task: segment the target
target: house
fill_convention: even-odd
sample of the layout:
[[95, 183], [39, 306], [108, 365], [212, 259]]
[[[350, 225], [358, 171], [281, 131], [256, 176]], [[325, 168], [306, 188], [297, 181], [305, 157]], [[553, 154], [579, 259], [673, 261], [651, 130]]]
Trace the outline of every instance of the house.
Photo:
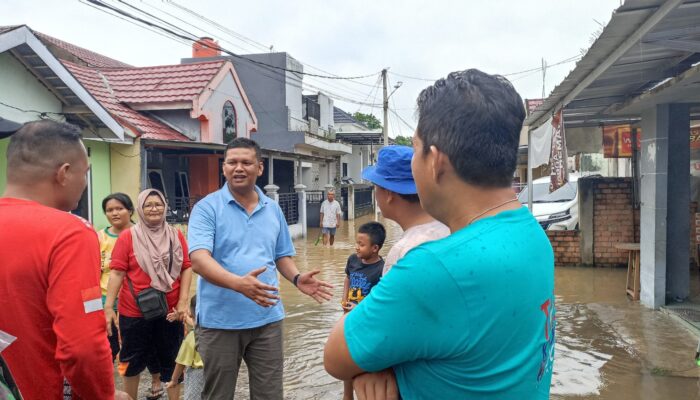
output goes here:
[[[139, 191], [151, 187], [164, 191], [169, 203], [168, 219], [172, 222], [186, 222], [192, 205], [201, 197], [219, 188], [223, 182], [221, 167], [225, 142], [237, 136], [248, 137], [257, 130], [257, 118], [231, 62], [223, 59], [211, 61], [150, 67], [134, 67], [46, 35], [35, 33], [25, 26], [4, 28], [5, 33], [28, 38], [25, 42], [41, 45], [57, 70], [72, 86], [64, 85], [52, 76], [45, 77], [40, 73], [22, 74], [21, 67], [32, 66], [33, 55], [27, 49], [25, 57], [22, 47], [0, 59], [16, 72], [12, 74], [0, 73], [0, 81], [11, 85], [21, 76], [27, 83], [1, 90], [0, 101], [9, 95], [16, 106], [36, 110], [40, 102], [34, 98], [23, 99], [22, 85], [39, 86], [50, 84], [67, 100], [64, 106], [53, 100], [53, 107], [45, 106], [46, 112], [59, 113], [68, 121], [86, 127], [86, 139], [96, 138], [100, 141], [90, 145], [92, 168], [91, 184], [100, 188], [88, 190], [90, 209], [87, 217], [98, 226], [106, 224], [99, 207], [102, 198], [110, 192], [121, 191], [135, 199]], [[36, 120], [36, 113], [22, 120], [0, 108], [1, 116], [18, 121]], [[38, 64], [36, 71], [46, 71], [46, 67]], [[0, 33], [0, 44], [6, 36]], [[23, 57], [19, 62], [17, 54]]]
[[[111, 192], [111, 167], [110, 160], [111, 146], [130, 146], [133, 140], [118, 118], [114, 115], [89, 92], [64, 64], [65, 60], [84, 63], [88, 65], [121, 66], [119, 62], [74, 46], [69, 51], [59, 46], [52, 38], [35, 32], [25, 25], [0, 27], [0, 117], [22, 123], [44, 118], [49, 118], [74, 124], [81, 128], [92, 167], [89, 173], [88, 186], [75, 213], [104, 227], [106, 220], [100, 210], [101, 199]], [[6, 172], [6, 150], [9, 139], [0, 140], [0, 192], [4, 192]]]
[[377, 129], [371, 130], [364, 124], [358, 121], [351, 115], [340, 108], [334, 107], [334, 125], [336, 133], [336, 137], [348, 143], [352, 144], [352, 154], [341, 156], [341, 178], [349, 183], [359, 183], [363, 181], [361, 175], [362, 170], [368, 166], [374, 164], [378, 150], [383, 144], [383, 133], [382, 129]]
[[335, 136], [333, 99], [321, 93], [314, 95], [302, 95], [303, 65], [286, 53], [249, 54], [238, 57], [222, 56], [215, 42], [208, 38], [203, 38], [209, 45], [213, 53], [205, 54], [200, 53], [195, 57], [181, 60], [183, 64], [221, 59], [230, 60], [234, 65], [259, 119], [255, 139], [262, 147], [265, 160], [265, 167], [268, 172], [258, 181], [261, 187], [273, 184], [279, 187], [280, 194], [294, 192], [294, 186], [300, 183], [312, 191], [319, 191], [330, 185], [339, 183], [341, 175], [340, 156], [353, 154], [351, 145], [337, 140]]

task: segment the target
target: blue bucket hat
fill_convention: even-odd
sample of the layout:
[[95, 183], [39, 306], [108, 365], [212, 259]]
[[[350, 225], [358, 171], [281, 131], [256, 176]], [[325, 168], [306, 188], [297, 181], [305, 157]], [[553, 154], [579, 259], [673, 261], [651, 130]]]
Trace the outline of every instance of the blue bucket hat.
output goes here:
[[376, 165], [365, 168], [362, 173], [362, 178], [390, 191], [400, 194], [416, 194], [417, 192], [411, 169], [411, 160], [414, 152], [412, 148], [407, 146], [388, 146], [380, 149]]

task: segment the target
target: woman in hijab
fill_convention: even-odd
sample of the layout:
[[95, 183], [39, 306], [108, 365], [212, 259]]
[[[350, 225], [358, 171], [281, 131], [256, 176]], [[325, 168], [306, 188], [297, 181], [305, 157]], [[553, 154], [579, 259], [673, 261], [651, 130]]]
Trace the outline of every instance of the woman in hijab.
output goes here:
[[[124, 389], [132, 398], [137, 399], [140, 372], [144, 370], [150, 352], [155, 351], [160, 363], [161, 382], [170, 382], [175, 365], [175, 361], [184, 333], [182, 321], [187, 312], [189, 303], [188, 298], [192, 272], [185, 237], [176, 229], [168, 225], [165, 219], [167, 207], [163, 193], [154, 189], [147, 189], [139, 194], [136, 209], [139, 219], [138, 223], [121, 233], [112, 252], [107, 297], [104, 308], [108, 333], [112, 334], [112, 323], [116, 323], [122, 340], [119, 358], [119, 373], [123, 377]], [[164, 292], [169, 314], [150, 320], [145, 319], [134, 298], [149, 287]], [[179, 386], [168, 389], [168, 399], [179, 399]], [[112, 308], [118, 293], [118, 318]]]

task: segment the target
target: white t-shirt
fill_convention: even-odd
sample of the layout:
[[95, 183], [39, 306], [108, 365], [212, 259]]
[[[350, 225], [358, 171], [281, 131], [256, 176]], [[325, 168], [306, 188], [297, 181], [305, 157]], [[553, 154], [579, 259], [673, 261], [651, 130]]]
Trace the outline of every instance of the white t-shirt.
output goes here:
[[324, 200], [322, 204], [320, 209], [320, 213], [323, 213], [323, 217], [322, 226], [329, 228], [335, 228], [338, 222], [338, 215], [342, 214], [341, 206], [338, 201], [334, 200], [330, 203], [328, 200]]
[[413, 248], [423, 243], [436, 240], [441, 239], [450, 235], [450, 231], [447, 226], [438, 221], [433, 221], [428, 223], [414, 226], [404, 232], [400, 240], [398, 240], [390, 250], [385, 260], [385, 265], [383, 271], [383, 275], [387, 274], [393, 265], [406, 255]]

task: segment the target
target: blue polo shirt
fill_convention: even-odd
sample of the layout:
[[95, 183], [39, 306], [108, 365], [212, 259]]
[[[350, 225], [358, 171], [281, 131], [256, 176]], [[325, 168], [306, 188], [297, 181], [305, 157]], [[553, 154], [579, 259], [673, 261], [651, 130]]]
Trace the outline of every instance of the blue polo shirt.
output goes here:
[[[279, 282], [275, 260], [285, 256], [295, 256], [295, 251], [284, 215], [278, 204], [266, 196], [256, 185], [255, 189], [260, 199], [254, 211], [249, 215], [242, 205], [236, 201], [225, 184], [220, 190], [210, 194], [196, 204], [190, 217], [188, 229], [188, 238], [190, 254], [196, 250], [205, 249], [211, 252], [214, 259], [229, 272], [242, 276], [256, 269], [266, 266], [267, 270], [258, 276], [258, 280], [278, 288]], [[261, 326], [284, 319], [284, 310], [281, 300], [273, 307], [262, 307], [238, 292], [217, 286], [201, 278], [197, 286], [197, 303], [196, 312], [199, 324], [205, 328], [228, 329], [247, 329]]]
[[554, 258], [552, 248], [545, 233], [526, 207], [479, 220], [443, 239], [418, 246], [401, 259], [370, 293], [345, 319], [344, 334], [351, 357], [360, 368], [369, 372], [393, 367], [403, 399], [497, 399], [501, 400], [548, 399], [552, 374], [555, 339], [554, 283]]

